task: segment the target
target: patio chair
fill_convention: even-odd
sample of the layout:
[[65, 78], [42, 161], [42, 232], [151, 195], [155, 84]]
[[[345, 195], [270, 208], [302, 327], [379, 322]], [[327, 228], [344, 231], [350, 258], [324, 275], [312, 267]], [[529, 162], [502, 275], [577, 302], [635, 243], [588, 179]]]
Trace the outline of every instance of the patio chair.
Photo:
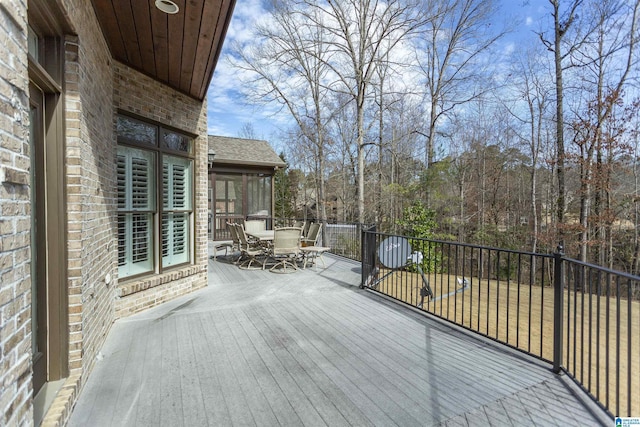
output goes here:
[[240, 250], [240, 245], [239, 238], [237, 232], [235, 228], [235, 223], [227, 222], [226, 221], [227, 228], [228, 228], [232, 243], [232, 248], [231, 248], [233, 252]]
[[266, 230], [266, 221], [264, 220], [247, 220], [244, 225], [244, 229], [247, 233], [258, 232]]
[[[241, 224], [235, 224], [235, 228], [239, 238], [240, 244], [241, 258], [245, 259], [240, 263], [239, 268], [252, 269], [251, 266], [254, 262], [262, 263], [261, 269], [265, 269], [266, 255], [265, 248], [261, 245], [259, 241], [250, 241], [248, 238], [244, 228]], [[264, 259], [260, 262], [257, 258], [264, 255]]]
[[314, 271], [316, 268], [316, 258], [322, 262], [323, 268], [326, 268], [326, 264], [323, 257], [323, 254], [330, 251], [331, 249], [330, 247], [318, 246], [308, 246], [300, 248], [303, 255], [303, 269], [306, 269], [307, 263], [314, 265]]
[[[231, 237], [232, 241], [232, 250], [233, 252], [237, 251], [241, 251], [240, 245], [240, 241], [237, 229], [236, 228], [237, 224], [233, 223], [227, 222], [227, 226], [230, 232]], [[236, 264], [238, 263], [242, 256], [242, 254], [233, 262]]]
[[229, 250], [233, 250], [233, 242], [223, 241], [216, 241], [218, 242], [213, 242], [212, 247], [212, 253], [210, 257], [217, 261], [217, 255], [220, 250], [224, 249], [225, 251], [224, 256], [226, 257], [228, 254]]
[[303, 269], [306, 269], [307, 263], [309, 262], [314, 265], [314, 270], [316, 267], [316, 259], [320, 260], [326, 269], [326, 264], [323, 257], [323, 254], [331, 250], [329, 247], [319, 246], [320, 234], [322, 224], [315, 224], [315, 223], [310, 226], [309, 234], [306, 239], [302, 239], [301, 251], [303, 259]]
[[300, 254], [300, 242], [302, 229], [297, 227], [283, 227], [274, 229], [274, 238], [273, 245], [270, 251], [271, 256], [276, 260], [276, 264], [270, 268], [270, 272], [280, 272], [285, 273], [294, 271], [298, 269], [296, 262]]
[[320, 223], [313, 223], [309, 226], [308, 233], [301, 239], [301, 246], [316, 246], [320, 235], [321, 225]]

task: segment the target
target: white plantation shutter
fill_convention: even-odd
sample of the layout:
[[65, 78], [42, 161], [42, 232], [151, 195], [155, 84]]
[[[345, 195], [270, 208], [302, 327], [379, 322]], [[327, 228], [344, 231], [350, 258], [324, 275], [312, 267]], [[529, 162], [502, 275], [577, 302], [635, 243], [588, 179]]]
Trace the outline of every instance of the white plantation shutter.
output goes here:
[[188, 218], [187, 214], [173, 214], [173, 249], [174, 255], [179, 254], [186, 254], [188, 246], [187, 244], [188, 230]]
[[[117, 191], [118, 211], [126, 209], [126, 184], [127, 180], [126, 165], [126, 155], [118, 153], [117, 158]], [[126, 217], [119, 213], [118, 216], [118, 268], [122, 267], [126, 265], [126, 247], [127, 249]]]
[[147, 262], [151, 260], [151, 245], [150, 247], [152, 233], [151, 226], [151, 219], [149, 214], [131, 214], [131, 235], [132, 245], [131, 256], [133, 264]]
[[153, 152], [119, 146], [117, 157], [118, 223], [118, 255], [119, 277], [125, 277], [150, 271], [153, 269], [153, 225], [154, 197], [155, 187], [154, 182], [155, 172], [155, 156]]
[[127, 263], [127, 246], [126, 219], [126, 215], [118, 214], [118, 267], [120, 268], [124, 267]]
[[173, 194], [172, 201], [174, 209], [184, 209], [188, 205], [186, 188], [187, 186], [186, 168], [182, 165], [173, 165], [173, 172], [172, 176], [173, 180], [173, 186], [172, 184]]
[[117, 123], [118, 147], [116, 160], [118, 221], [117, 228], [119, 277], [124, 278], [144, 273], [161, 272], [164, 268], [190, 262], [192, 257], [193, 211], [193, 161], [187, 157], [193, 152], [193, 139], [187, 135], [135, 118], [119, 115]]
[[134, 210], [140, 209], [147, 210], [150, 206], [149, 201], [152, 195], [151, 195], [149, 190], [151, 181], [153, 177], [149, 176], [150, 168], [149, 161], [144, 158], [137, 158], [132, 156], [131, 161], [131, 208]]
[[192, 200], [192, 160], [173, 156], [163, 156], [163, 206], [164, 212], [162, 216], [162, 240], [161, 249], [163, 266], [169, 266], [188, 262], [190, 258], [189, 252], [190, 221]]
[[126, 156], [118, 153], [117, 158], [117, 179], [118, 209], [121, 210], [126, 208]]
[[168, 211], [169, 207], [170, 199], [169, 193], [170, 183], [169, 175], [170, 165], [163, 160], [163, 183], [162, 187], [163, 201], [163, 209]]

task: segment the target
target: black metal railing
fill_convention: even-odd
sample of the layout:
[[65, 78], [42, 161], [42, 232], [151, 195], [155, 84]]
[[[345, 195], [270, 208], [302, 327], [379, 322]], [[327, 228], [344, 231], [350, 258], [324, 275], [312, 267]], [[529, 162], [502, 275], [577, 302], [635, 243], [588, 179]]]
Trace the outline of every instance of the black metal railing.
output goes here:
[[559, 286], [563, 289], [562, 313], [556, 316], [562, 316], [562, 330], [557, 333], [562, 342], [559, 364], [562, 370], [570, 375], [599, 401], [610, 413], [620, 416], [634, 416], [640, 413], [640, 277], [567, 258], [561, 257], [562, 266]]
[[640, 413], [640, 278], [567, 258], [560, 250], [554, 256], [466, 244], [395, 236], [375, 232], [375, 228], [362, 229], [362, 286], [376, 291], [550, 363], [555, 372], [565, 371], [612, 415], [627, 416]]

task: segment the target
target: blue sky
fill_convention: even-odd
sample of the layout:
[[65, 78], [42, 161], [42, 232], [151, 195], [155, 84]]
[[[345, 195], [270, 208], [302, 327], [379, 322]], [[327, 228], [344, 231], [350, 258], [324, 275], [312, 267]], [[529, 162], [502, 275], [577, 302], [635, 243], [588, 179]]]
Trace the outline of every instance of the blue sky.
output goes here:
[[[249, 106], [240, 95], [238, 72], [229, 63], [227, 56], [228, 49], [235, 40], [243, 43], [250, 42], [251, 29], [255, 23], [266, 15], [261, 0], [237, 0], [233, 17], [227, 33], [225, 43], [208, 92], [208, 134], [237, 137], [245, 124], [251, 124], [258, 138], [265, 139], [278, 149], [278, 133], [288, 127], [287, 116], [277, 113], [277, 106]], [[541, 21], [549, 15], [549, 0], [499, 0], [501, 9], [500, 18], [506, 22], [516, 24], [516, 31], [503, 40], [502, 50], [507, 54], [530, 40], [533, 44], [537, 38], [533, 31], [541, 28]]]

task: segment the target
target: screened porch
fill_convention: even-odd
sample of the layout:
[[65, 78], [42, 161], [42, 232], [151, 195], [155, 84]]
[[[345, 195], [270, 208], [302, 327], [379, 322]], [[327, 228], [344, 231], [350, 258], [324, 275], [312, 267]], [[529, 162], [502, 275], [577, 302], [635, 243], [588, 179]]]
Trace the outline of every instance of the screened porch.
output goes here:
[[248, 219], [260, 219], [264, 218], [267, 222], [271, 220], [274, 204], [273, 176], [278, 169], [287, 166], [266, 141], [214, 136], [209, 136], [209, 149], [211, 161], [209, 167], [209, 192], [208, 196], [209, 206], [209, 240], [230, 240], [227, 222], [241, 223]]

